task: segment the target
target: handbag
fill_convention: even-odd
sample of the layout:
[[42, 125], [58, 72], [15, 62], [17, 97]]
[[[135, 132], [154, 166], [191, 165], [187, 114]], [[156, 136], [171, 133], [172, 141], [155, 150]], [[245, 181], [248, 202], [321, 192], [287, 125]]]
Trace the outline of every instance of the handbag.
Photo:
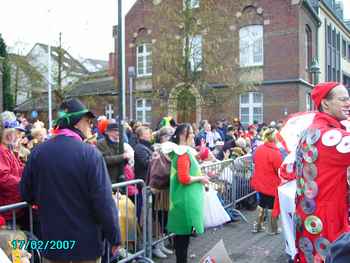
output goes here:
[[152, 188], [159, 189], [161, 190], [168, 189], [170, 184], [170, 172], [171, 162], [169, 158], [163, 153], [161, 152], [155, 151], [152, 155], [149, 166], [147, 180], [147, 184]]

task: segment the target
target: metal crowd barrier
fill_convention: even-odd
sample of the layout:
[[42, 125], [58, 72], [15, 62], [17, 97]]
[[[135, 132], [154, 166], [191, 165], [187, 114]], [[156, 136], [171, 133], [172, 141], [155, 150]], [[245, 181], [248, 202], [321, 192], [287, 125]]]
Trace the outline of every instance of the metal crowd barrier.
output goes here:
[[244, 221], [248, 223], [247, 218], [236, 208], [236, 204], [255, 194], [256, 193], [252, 188], [250, 183], [253, 172], [253, 161], [251, 155], [244, 155], [246, 156], [239, 157], [234, 160], [233, 159], [201, 165], [202, 173], [208, 175], [211, 179], [210, 184], [219, 194], [223, 202], [223, 206], [227, 208], [233, 207], [232, 208]]
[[[8, 227], [4, 230], [11, 231], [9, 230], [16, 231], [17, 229], [17, 214], [19, 210], [26, 208], [28, 208], [29, 228], [29, 236], [28, 238], [32, 240], [37, 239], [34, 234], [33, 231], [33, 215], [32, 206], [31, 206], [26, 202], [18, 202], [20, 203], [9, 204], [11, 205], [0, 206], [0, 215], [6, 213], [10, 212], [12, 213], [12, 217], [11, 224], [6, 226]], [[37, 257], [38, 257], [39, 262], [41, 262], [41, 257], [40, 252], [36, 250], [32, 250], [31, 253], [32, 255], [31, 259], [31, 263], [33, 263], [36, 256]], [[0, 232], [1, 234], [1, 229]]]

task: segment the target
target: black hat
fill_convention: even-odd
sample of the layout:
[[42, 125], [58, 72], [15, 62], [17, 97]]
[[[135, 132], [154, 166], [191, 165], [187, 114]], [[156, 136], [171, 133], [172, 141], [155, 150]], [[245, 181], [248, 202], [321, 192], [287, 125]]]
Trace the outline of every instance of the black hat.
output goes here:
[[60, 128], [71, 127], [78, 123], [83, 116], [86, 116], [90, 118], [95, 118], [95, 115], [89, 110], [86, 107], [80, 100], [76, 99], [71, 99], [64, 101], [61, 105], [58, 111], [58, 117], [55, 122]]
[[345, 263], [349, 262], [350, 252], [350, 233], [348, 232], [349, 233], [345, 233], [332, 243], [329, 249], [328, 254], [326, 258], [326, 263]]
[[116, 123], [109, 123], [106, 129], [106, 131], [113, 130], [119, 130], [119, 125]]

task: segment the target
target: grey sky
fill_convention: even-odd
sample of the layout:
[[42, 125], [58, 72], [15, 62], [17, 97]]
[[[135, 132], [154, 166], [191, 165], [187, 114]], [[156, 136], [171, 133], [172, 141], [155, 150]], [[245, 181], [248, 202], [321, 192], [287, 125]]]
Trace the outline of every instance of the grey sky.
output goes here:
[[[2, 0], [0, 12], [0, 32], [8, 45], [13, 46], [17, 42], [22, 42], [26, 45], [16, 45], [25, 47], [24, 51], [18, 51], [24, 53], [37, 42], [48, 43], [50, 37], [52, 45], [57, 45], [59, 32], [62, 32], [63, 47], [67, 49], [73, 56], [80, 57], [102, 59], [107, 60], [109, 52], [113, 51], [112, 27], [117, 21], [117, 0], [11, 0]], [[345, 17], [350, 19], [350, 0], [343, 0], [344, 4]], [[123, 0], [124, 14], [131, 7], [136, 0]], [[48, 12], [49, 8], [51, 10], [50, 17]]]

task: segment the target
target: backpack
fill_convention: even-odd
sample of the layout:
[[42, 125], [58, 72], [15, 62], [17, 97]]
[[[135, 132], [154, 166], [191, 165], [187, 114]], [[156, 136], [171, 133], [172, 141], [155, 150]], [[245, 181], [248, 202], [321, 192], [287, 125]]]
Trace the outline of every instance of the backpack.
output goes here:
[[158, 189], [161, 190], [168, 189], [170, 184], [170, 178], [171, 160], [163, 153], [159, 151], [155, 151], [152, 155], [149, 165], [147, 179], [146, 183], [152, 188]]

